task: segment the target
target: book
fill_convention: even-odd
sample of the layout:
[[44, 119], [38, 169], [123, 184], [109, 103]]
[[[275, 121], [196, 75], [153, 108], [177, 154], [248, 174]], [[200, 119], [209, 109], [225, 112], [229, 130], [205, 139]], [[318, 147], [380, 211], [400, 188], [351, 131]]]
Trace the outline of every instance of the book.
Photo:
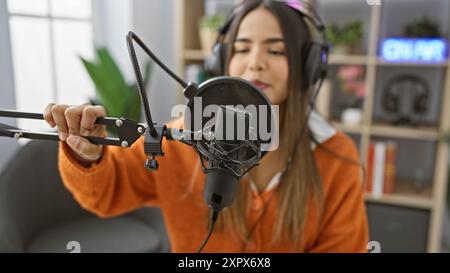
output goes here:
[[365, 191], [372, 194], [375, 198], [380, 198], [384, 194], [390, 194], [395, 191], [396, 169], [397, 143], [390, 141], [384, 142], [378, 141], [376, 142], [371, 142], [369, 148], [367, 159], [367, 176], [366, 180]]
[[369, 151], [367, 156], [366, 179], [365, 191], [370, 193], [373, 189], [373, 170], [375, 151], [375, 144], [372, 142], [369, 147]]
[[385, 194], [389, 194], [393, 193], [395, 189], [396, 169], [397, 144], [395, 142], [391, 141], [386, 143], [385, 165], [384, 172], [384, 182], [383, 193]]
[[386, 143], [382, 142], [376, 142], [375, 145], [375, 150], [373, 176], [373, 186], [372, 193], [373, 197], [378, 198], [382, 197], [384, 189], [384, 182], [385, 164], [386, 156], [385, 158], [386, 152]]

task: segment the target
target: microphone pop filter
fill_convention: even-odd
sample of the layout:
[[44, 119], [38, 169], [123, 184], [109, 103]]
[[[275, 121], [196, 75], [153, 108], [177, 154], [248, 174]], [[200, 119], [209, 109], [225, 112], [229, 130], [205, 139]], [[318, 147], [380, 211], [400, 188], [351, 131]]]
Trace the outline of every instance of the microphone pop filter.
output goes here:
[[[211, 79], [201, 84], [196, 95], [187, 103], [186, 111], [184, 116], [186, 129], [195, 132], [202, 132], [202, 134], [195, 135], [196, 140], [205, 140], [208, 136], [204, 133], [212, 131], [216, 133], [216, 139], [228, 141], [242, 140], [243, 136], [249, 136], [251, 141], [258, 141], [259, 144], [269, 144], [275, 141], [278, 114], [265, 94], [251, 83], [240, 78], [224, 76]], [[246, 113], [249, 115], [249, 124], [250, 128], [244, 126], [239, 122], [243, 122], [242, 117]], [[234, 120], [231, 120], [231, 113], [235, 115]], [[221, 134], [217, 134], [220, 130]], [[219, 121], [223, 123], [218, 124]]]
[[265, 94], [251, 83], [240, 78], [226, 76], [211, 79], [201, 84], [196, 95], [188, 101], [185, 113], [185, 129], [192, 132], [191, 138], [197, 150], [202, 158], [202, 162], [208, 162], [208, 166], [203, 165], [206, 173], [217, 169], [228, 172], [239, 179], [254, 166], [268, 150], [278, 146], [278, 129], [277, 125], [278, 113]]

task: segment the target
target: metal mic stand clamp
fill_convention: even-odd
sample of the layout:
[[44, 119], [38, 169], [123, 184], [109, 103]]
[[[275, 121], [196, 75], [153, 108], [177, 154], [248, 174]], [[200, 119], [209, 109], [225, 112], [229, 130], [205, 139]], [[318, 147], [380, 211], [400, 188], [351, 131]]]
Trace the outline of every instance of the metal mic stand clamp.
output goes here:
[[162, 150], [162, 141], [163, 137], [166, 137], [166, 126], [160, 127], [155, 126], [152, 135], [152, 130], [147, 130], [145, 134], [144, 141], [144, 152], [148, 157], [144, 164], [145, 168], [150, 171], [154, 171], [158, 170], [159, 166], [157, 159], [156, 161], [156, 156], [162, 156], [165, 154]]
[[[116, 118], [107, 117], [103, 118], [98, 118], [95, 122], [96, 125], [108, 125], [116, 127], [118, 134], [118, 138], [111, 138], [109, 137], [105, 138], [89, 136], [84, 137], [92, 143], [98, 145], [106, 145], [117, 146], [127, 148], [134, 144], [147, 130], [144, 125], [138, 123], [132, 120], [124, 118]], [[59, 141], [59, 136], [55, 133], [49, 133], [33, 132], [8, 125], [0, 123], [0, 136], [8, 137], [16, 139], [24, 138], [29, 139], [50, 140]], [[0, 117], [43, 120], [43, 114], [4, 110], [0, 110]]]

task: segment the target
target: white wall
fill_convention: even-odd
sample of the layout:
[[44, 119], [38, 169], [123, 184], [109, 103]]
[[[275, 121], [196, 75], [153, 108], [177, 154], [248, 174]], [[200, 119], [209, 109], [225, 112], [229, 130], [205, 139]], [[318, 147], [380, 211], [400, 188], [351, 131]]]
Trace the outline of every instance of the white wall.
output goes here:
[[103, 46], [108, 48], [124, 74], [127, 80], [134, 80], [134, 79], [130, 65], [126, 43], [126, 36], [128, 32], [132, 27], [133, 5], [133, 0], [94, 0], [93, 5], [94, 42], [96, 46]]
[[[95, 42], [98, 47], [100, 45], [108, 47], [114, 57], [117, 61], [120, 67], [128, 81], [135, 81], [135, 80], [125, 40], [126, 35], [130, 30], [134, 31], [153, 52], [167, 65], [176, 72], [175, 21], [175, 0], [95, 0], [93, 8], [94, 20], [94, 30]], [[171, 106], [176, 102], [176, 86], [173, 80], [166, 75], [161, 69], [154, 64], [152, 77], [147, 91], [154, 122], [162, 123], [170, 119]], [[150, 60], [148, 56], [144, 54], [137, 44], [136, 49], [142, 69], [144, 67], [144, 63]]]
[[[176, 52], [175, 3], [176, 0], [133, 0], [133, 30], [143, 41], [158, 57], [162, 61], [170, 68], [176, 72]], [[153, 75], [148, 93], [153, 120], [159, 123], [164, 122], [170, 119], [171, 108], [176, 101], [177, 86], [175, 81], [167, 75], [158, 67], [154, 66]], [[140, 54], [140, 60], [148, 60], [147, 56]]]
[[[8, 16], [7, 12], [6, 1], [0, 1], [0, 109], [15, 109], [14, 82], [11, 55], [11, 50], [9, 40]], [[0, 172], [2, 171], [6, 164], [14, 153], [18, 146], [17, 141], [6, 138], [0, 138]], [[16, 125], [14, 119], [4, 119], [0, 118], [0, 123], [6, 123], [12, 125]], [[1, 183], [1, 176], [0, 181]]]

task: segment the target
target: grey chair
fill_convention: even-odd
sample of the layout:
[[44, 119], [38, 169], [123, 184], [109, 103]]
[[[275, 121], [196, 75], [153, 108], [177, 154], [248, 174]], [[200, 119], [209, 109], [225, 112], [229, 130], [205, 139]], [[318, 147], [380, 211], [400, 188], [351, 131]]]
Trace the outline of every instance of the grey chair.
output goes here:
[[72, 250], [71, 245], [72, 240], [79, 244], [81, 252], [127, 252], [136, 253], [169, 252], [169, 244], [165, 228], [159, 208], [143, 208], [118, 217], [107, 219], [102, 219], [82, 209], [63, 185], [57, 167], [57, 159], [58, 147], [55, 142], [39, 141], [31, 141], [21, 148], [9, 163], [0, 176], [0, 252], [59, 252], [68, 253]]

